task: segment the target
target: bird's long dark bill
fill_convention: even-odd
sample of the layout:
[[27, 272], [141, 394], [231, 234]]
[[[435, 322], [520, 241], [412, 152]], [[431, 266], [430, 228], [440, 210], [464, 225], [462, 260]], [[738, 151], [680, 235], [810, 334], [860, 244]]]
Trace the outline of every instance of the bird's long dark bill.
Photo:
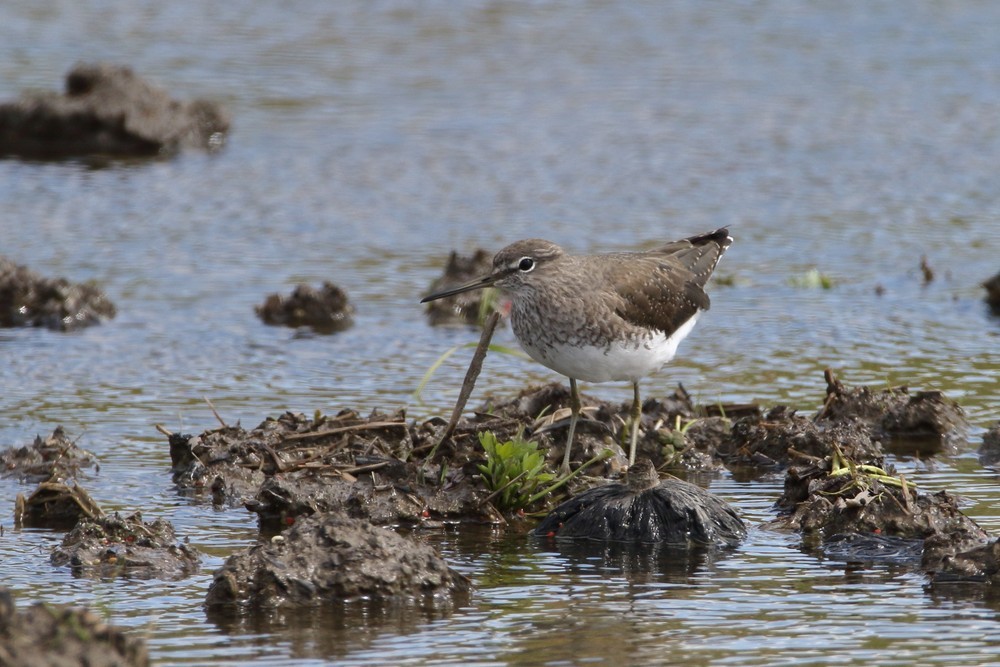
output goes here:
[[451, 296], [461, 293], [477, 289], [485, 288], [493, 285], [496, 279], [492, 274], [472, 281], [463, 285], [429, 295], [422, 299], [420, 303], [425, 303], [431, 301]]

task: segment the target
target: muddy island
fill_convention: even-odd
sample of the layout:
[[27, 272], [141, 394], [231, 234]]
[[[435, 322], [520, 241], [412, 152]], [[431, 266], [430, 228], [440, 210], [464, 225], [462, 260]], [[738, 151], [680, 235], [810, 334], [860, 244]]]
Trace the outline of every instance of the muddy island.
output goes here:
[[264, 323], [277, 326], [298, 327], [308, 327], [320, 333], [332, 333], [345, 330], [352, 326], [355, 307], [349, 302], [347, 294], [340, 287], [325, 281], [319, 289], [303, 284], [297, 285], [290, 296], [285, 297], [278, 294], [270, 294], [262, 304], [255, 307], [256, 313]]
[[69, 331], [96, 324], [115, 317], [116, 307], [93, 282], [73, 283], [65, 278], [46, 278], [25, 266], [19, 265], [4, 257], [0, 257], [0, 327], [43, 327], [58, 331]]
[[52, 552], [50, 560], [55, 567], [69, 567], [74, 575], [108, 578], [122, 575], [141, 578], [178, 579], [198, 571], [200, 556], [196, 549], [177, 540], [173, 526], [163, 518], [146, 523], [139, 512], [123, 517], [116, 512], [112, 515], [81, 519]]
[[128, 67], [104, 63], [76, 65], [67, 73], [63, 92], [26, 93], [18, 100], [0, 104], [0, 156], [14, 156], [26, 159], [50, 160], [89, 156], [132, 157], [171, 156], [184, 148], [216, 150], [223, 146], [230, 124], [229, 114], [219, 105], [206, 100], [180, 101], [171, 98], [168, 93], [137, 75]]
[[231, 605], [264, 608], [291, 607], [363, 600], [404, 605], [428, 603], [451, 605], [453, 596], [467, 595], [471, 587], [468, 579], [451, 569], [433, 548], [391, 530], [333, 512], [305, 518], [283, 533], [231, 556], [215, 574], [207, 596], [208, 606]]

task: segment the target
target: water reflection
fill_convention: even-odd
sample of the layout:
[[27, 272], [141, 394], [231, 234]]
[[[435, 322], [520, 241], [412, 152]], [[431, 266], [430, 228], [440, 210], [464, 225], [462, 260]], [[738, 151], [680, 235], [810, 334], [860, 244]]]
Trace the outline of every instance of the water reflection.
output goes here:
[[661, 543], [632, 543], [589, 540], [571, 540], [537, 537], [531, 537], [531, 544], [542, 555], [558, 555], [561, 567], [570, 578], [597, 573], [609, 577], [622, 577], [631, 584], [666, 584], [691, 585], [697, 576], [709, 569], [715, 564], [734, 553], [735, 549], [693, 547], [693, 548]]
[[368, 600], [330, 602], [312, 607], [284, 609], [251, 609], [238, 612], [229, 608], [214, 606], [206, 608], [207, 620], [223, 633], [252, 644], [267, 645], [275, 635], [279, 635], [292, 657], [305, 658], [340, 659], [355, 652], [368, 650], [377, 639], [388, 636], [403, 638], [417, 633], [431, 623], [448, 618], [457, 606], [468, 605], [469, 599], [455, 599], [455, 605], [392, 603]]

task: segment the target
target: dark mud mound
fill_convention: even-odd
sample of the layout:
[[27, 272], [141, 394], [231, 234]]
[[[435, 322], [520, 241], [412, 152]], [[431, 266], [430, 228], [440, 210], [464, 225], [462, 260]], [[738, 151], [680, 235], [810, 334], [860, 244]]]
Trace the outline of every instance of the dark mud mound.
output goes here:
[[64, 278], [45, 278], [26, 267], [0, 256], [0, 327], [44, 327], [59, 331], [68, 331], [99, 323], [116, 315], [115, 306], [94, 283], [72, 283]]
[[867, 425], [850, 418], [835, 422], [820, 424], [799, 415], [785, 406], [777, 406], [762, 416], [741, 418], [733, 424], [729, 440], [719, 448], [718, 455], [731, 467], [783, 468], [795, 461], [808, 460], [830, 456], [838, 445], [854, 459], [863, 461], [880, 460], [883, 454], [879, 443], [871, 439]]
[[183, 148], [219, 149], [222, 145], [230, 124], [228, 114], [217, 104], [202, 100], [183, 102], [172, 99], [166, 92], [137, 76], [130, 68], [106, 64], [79, 64], [67, 74], [64, 93], [25, 94], [20, 100], [0, 105], [0, 154], [31, 159], [60, 159], [83, 156], [146, 157], [174, 154]]
[[6, 667], [39, 667], [43, 666], [62, 667], [147, 667], [150, 663], [147, 649], [144, 641], [104, 622], [99, 615], [88, 610], [44, 603], [37, 603], [20, 612], [16, 608], [15, 600], [8, 590], [0, 588], [0, 663]]
[[762, 416], [754, 415], [737, 419], [733, 424], [730, 438], [719, 446], [716, 453], [731, 469], [749, 468], [780, 469], [794, 463], [832, 456], [835, 445], [850, 460], [878, 465], [884, 455], [883, 446], [891, 442], [900, 447], [914, 447], [922, 451], [936, 451], [960, 438], [967, 428], [967, 421], [960, 406], [937, 390], [910, 394], [906, 387], [892, 387], [877, 391], [867, 386], [847, 387], [826, 370], [827, 395], [822, 409], [810, 419], [785, 406], [776, 406]]
[[320, 333], [333, 333], [350, 328], [353, 324], [354, 306], [349, 302], [347, 294], [340, 287], [325, 281], [319, 289], [303, 284], [297, 285], [290, 296], [284, 297], [278, 294], [270, 294], [263, 304], [255, 307], [255, 311], [264, 323], [271, 325], [293, 327], [308, 327]]
[[1000, 464], [1000, 422], [996, 422], [983, 436], [983, 443], [978, 451], [980, 463], [985, 467], [994, 467]]
[[138, 512], [124, 518], [116, 513], [111, 516], [81, 520], [64, 538], [60, 546], [53, 551], [50, 562], [57, 567], [69, 566], [75, 575], [105, 578], [117, 576], [126, 576], [143, 578], [178, 579], [198, 571], [200, 556], [195, 549], [177, 541], [173, 526], [166, 520], [160, 519], [145, 523]]
[[866, 386], [849, 387], [840, 382], [828, 369], [825, 374], [827, 385], [827, 396], [823, 407], [815, 417], [816, 421], [839, 421], [851, 418], [860, 420], [870, 425], [873, 438], [884, 440], [906, 441], [924, 445], [929, 445], [931, 449], [949, 444], [964, 434], [969, 426], [963, 410], [956, 402], [948, 398], [941, 391], [924, 391], [913, 394], [904, 386], [876, 390]]
[[[442, 325], [455, 324], [478, 325], [484, 318], [484, 300], [493, 298], [482, 290], [475, 290], [428, 302], [426, 312], [431, 325]], [[468, 257], [459, 255], [452, 250], [443, 274], [432, 283], [427, 293], [433, 293], [468, 282], [476, 278], [487, 275], [492, 270], [492, 255], [483, 249], [477, 249], [473, 255]]]
[[641, 458], [628, 472], [628, 485], [611, 484], [590, 489], [559, 505], [533, 531], [536, 536], [630, 542], [656, 543], [699, 546], [736, 546], [745, 536], [746, 530], [742, 521], [728, 504], [701, 488], [677, 479], [660, 480], [651, 462]]
[[[169, 435], [174, 478], [179, 489], [189, 494], [210, 493], [215, 504], [244, 504], [273, 530], [302, 515], [339, 510], [380, 523], [426, 523], [467, 520], [493, 522], [501, 520], [486, 499], [488, 492], [478, 484], [477, 462], [482, 460], [482, 449], [449, 449], [439, 462], [427, 462], [414, 455], [430, 451], [442, 426], [434, 421], [417, 424], [407, 421], [403, 412], [388, 416], [377, 412], [364, 419], [352, 411], [343, 411], [335, 417], [319, 416], [310, 419], [301, 414], [286, 413], [275, 419], [267, 419], [250, 432], [240, 427], [224, 427], [195, 436]], [[472, 427], [462, 425], [463, 440], [471, 438]]]
[[87, 518], [96, 519], [104, 516], [103, 512], [87, 491], [74, 480], [56, 480], [39, 483], [37, 487], [27, 498], [22, 494], [17, 494], [15, 504], [15, 525], [63, 529], [71, 527], [81, 519]]
[[433, 548], [412, 538], [406, 538], [389, 529], [376, 527], [368, 522], [332, 513], [305, 518], [283, 534], [230, 557], [215, 575], [207, 596], [208, 605], [233, 605], [251, 608], [275, 608], [346, 602], [362, 599], [403, 604], [411, 604], [431, 600], [446, 606], [454, 603], [455, 597], [469, 594], [470, 584], [465, 577], [450, 569]]
[[934, 494], [922, 494], [902, 477], [878, 466], [853, 462], [839, 456], [790, 467], [786, 477], [784, 493], [776, 504], [781, 514], [773, 523], [774, 527], [790, 529], [827, 538], [840, 534], [870, 534], [908, 539], [940, 538], [950, 544], [966, 544], [984, 539], [986, 534], [975, 522], [960, 512], [955, 498], [943, 490]]
[[63, 427], [57, 426], [51, 435], [45, 438], [38, 435], [30, 446], [13, 447], [0, 451], [0, 464], [3, 476], [17, 476], [21, 482], [36, 482], [56, 478], [63, 479], [78, 476], [84, 468], [96, 467], [97, 458], [95, 454], [79, 447], [68, 438]]
[[994, 315], [1000, 316], [1000, 273], [998, 273], [982, 284], [986, 292], [985, 300]]
[[961, 551], [942, 559], [937, 565], [932, 573], [932, 584], [974, 583], [1000, 587], [1000, 539], [995, 539], [987, 544], [979, 545], [967, 550]]

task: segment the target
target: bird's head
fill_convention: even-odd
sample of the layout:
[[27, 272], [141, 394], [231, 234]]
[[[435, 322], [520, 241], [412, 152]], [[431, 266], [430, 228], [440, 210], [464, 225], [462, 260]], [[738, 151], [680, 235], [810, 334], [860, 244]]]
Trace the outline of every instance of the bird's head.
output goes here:
[[529, 291], [532, 281], [545, 274], [553, 262], [565, 253], [557, 244], [541, 239], [528, 239], [515, 242], [499, 251], [494, 257], [492, 271], [487, 275], [476, 279], [462, 285], [432, 294], [422, 299], [421, 304], [472, 290], [495, 286], [513, 296]]

